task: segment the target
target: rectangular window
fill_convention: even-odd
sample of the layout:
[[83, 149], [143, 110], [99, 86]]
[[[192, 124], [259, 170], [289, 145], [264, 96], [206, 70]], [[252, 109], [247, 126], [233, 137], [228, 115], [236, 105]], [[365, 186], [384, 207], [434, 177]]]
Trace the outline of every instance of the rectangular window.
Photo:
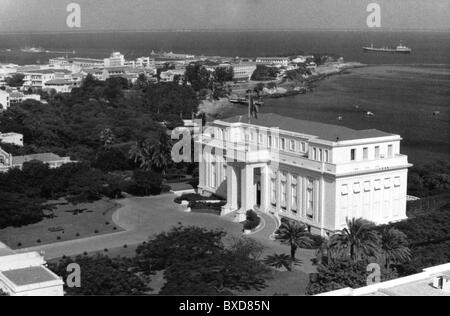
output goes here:
[[369, 151], [368, 147], [364, 147], [366, 148], [363, 148], [363, 160], [368, 160], [369, 156]]
[[263, 135], [264, 136], [265, 135], [261, 134], [257, 134], [259, 135], [259, 142], [261, 145], [264, 141]]
[[303, 142], [301, 144], [301, 150], [304, 154], [306, 151], [306, 144], [307, 143]]
[[351, 149], [351, 161], [355, 161], [356, 159], [356, 149]]
[[295, 184], [293, 184], [291, 188], [291, 210], [296, 213], [297, 211], [297, 185]]
[[283, 152], [286, 148], [286, 139], [282, 138], [281, 141], [281, 150], [283, 150]]
[[316, 160], [317, 158], [317, 148], [314, 147], [313, 150], [312, 160]]
[[318, 160], [322, 162], [323, 160], [323, 150], [321, 149], [319, 149], [319, 155]]
[[329, 163], [330, 162], [329, 151], [327, 150], [325, 150], [325, 162]]
[[376, 146], [375, 149], [375, 159], [379, 159], [380, 157], [380, 146]]
[[308, 179], [307, 188], [307, 216], [311, 219], [315, 218], [314, 217], [314, 181], [310, 179]]
[[287, 207], [287, 174], [283, 173], [282, 175], [281, 184], [281, 205], [282, 209], [286, 209]]
[[269, 148], [272, 147], [272, 136], [268, 136], [268, 146]]
[[295, 142], [296, 141], [292, 140], [290, 142], [290, 151], [295, 151]]
[[389, 158], [393, 157], [393, 145], [388, 145], [388, 156]]

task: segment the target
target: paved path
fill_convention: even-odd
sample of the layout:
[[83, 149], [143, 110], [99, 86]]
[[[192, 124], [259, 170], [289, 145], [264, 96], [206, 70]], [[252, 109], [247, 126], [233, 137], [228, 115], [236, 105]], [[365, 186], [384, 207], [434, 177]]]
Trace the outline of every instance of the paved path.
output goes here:
[[[101, 251], [105, 249], [111, 249], [121, 248], [125, 245], [131, 246], [140, 244], [153, 235], [166, 231], [179, 224], [186, 226], [198, 226], [210, 229], [222, 229], [227, 232], [229, 236], [242, 236], [242, 224], [234, 223], [232, 217], [219, 217], [215, 215], [183, 212], [183, 207], [173, 202], [175, 196], [171, 194], [142, 198], [133, 197], [117, 201], [123, 206], [113, 214], [113, 222], [126, 231], [57, 243], [17, 250], [20, 253], [33, 251], [44, 252], [46, 260], [56, 259], [65, 256], [73, 256], [81, 254]], [[276, 253], [289, 253], [289, 247], [269, 239], [270, 235], [276, 230], [276, 223], [274, 218], [267, 214], [260, 214], [265, 222], [264, 229], [250, 236], [261, 243], [266, 247], [264, 255]], [[303, 271], [308, 273], [315, 270], [309, 262], [314, 256], [314, 251], [306, 250], [298, 251], [299, 258], [305, 263], [299, 268]]]

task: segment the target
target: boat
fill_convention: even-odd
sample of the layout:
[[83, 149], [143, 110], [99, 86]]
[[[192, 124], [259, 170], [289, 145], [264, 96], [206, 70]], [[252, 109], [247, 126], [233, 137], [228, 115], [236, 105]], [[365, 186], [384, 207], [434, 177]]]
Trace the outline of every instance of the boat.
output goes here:
[[374, 47], [373, 43], [370, 47], [363, 47], [363, 50], [366, 52], [374, 52], [389, 53], [393, 53], [408, 54], [412, 53], [412, 49], [400, 43], [396, 48], [384, 47]]
[[29, 46], [22, 48], [21, 51], [25, 53], [43, 53], [47, 52], [46, 50], [40, 47], [27, 47]]
[[[237, 104], [248, 105], [250, 99], [241, 97], [239, 98], [230, 98], [229, 101], [231, 103]], [[254, 104], [261, 107], [264, 106], [264, 102], [260, 100], [256, 100], [255, 99]]]

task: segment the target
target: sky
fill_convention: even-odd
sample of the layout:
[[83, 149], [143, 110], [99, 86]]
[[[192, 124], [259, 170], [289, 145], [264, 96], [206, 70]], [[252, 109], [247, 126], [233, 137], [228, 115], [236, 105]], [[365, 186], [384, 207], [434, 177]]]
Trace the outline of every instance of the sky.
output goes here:
[[[378, 3], [381, 8], [381, 30], [450, 30], [450, 0], [125, 0], [0, 0], [0, 32], [95, 31], [123, 31], [136, 30], [149, 31], [186, 29], [193, 30], [215, 30], [300, 29], [312, 29], [361, 30], [368, 29], [366, 21], [369, 14], [366, 10], [369, 3]], [[69, 28], [65, 22], [69, 14], [66, 10], [68, 3], [77, 2], [81, 8], [81, 28], [77, 29]]]

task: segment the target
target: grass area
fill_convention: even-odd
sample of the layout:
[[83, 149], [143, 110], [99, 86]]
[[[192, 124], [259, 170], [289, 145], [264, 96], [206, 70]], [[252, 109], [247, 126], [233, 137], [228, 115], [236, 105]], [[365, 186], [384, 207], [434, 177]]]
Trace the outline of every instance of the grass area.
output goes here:
[[17, 228], [10, 227], [0, 231], [0, 240], [11, 248], [16, 249], [25, 248], [65, 241], [118, 232], [122, 230], [120, 227], [115, 226], [112, 220], [112, 215], [119, 205], [111, 200], [104, 199], [91, 203], [84, 203], [76, 205], [69, 204], [62, 200], [50, 203], [55, 207], [49, 217], [38, 223]]
[[267, 287], [259, 291], [253, 290], [236, 293], [237, 295], [254, 296], [268, 296], [281, 295], [298, 296], [305, 295], [307, 287], [309, 283], [309, 275], [301, 271], [295, 270], [291, 272], [285, 271], [273, 270], [272, 274], [272, 278], [267, 281]]

